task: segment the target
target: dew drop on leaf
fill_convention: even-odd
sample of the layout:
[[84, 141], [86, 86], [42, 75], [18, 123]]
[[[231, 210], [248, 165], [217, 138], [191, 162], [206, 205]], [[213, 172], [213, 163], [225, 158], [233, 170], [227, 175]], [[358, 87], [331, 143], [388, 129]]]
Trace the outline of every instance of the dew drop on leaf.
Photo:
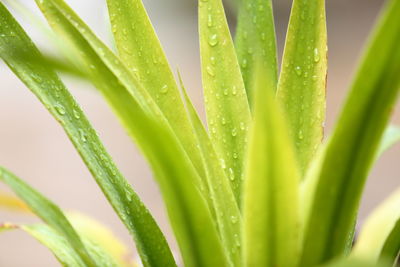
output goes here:
[[209, 45], [213, 47], [217, 45], [218, 43], [218, 35], [216, 34], [210, 34], [208, 40]]
[[231, 133], [233, 137], [237, 136], [237, 132], [236, 128], [233, 128], [231, 132]]
[[65, 115], [66, 112], [64, 106], [63, 106], [59, 104], [55, 106], [55, 108], [58, 114], [63, 115]]
[[233, 215], [230, 217], [232, 223], [234, 224], [238, 222], [238, 220], [237, 216]]
[[296, 66], [295, 69], [296, 74], [299, 76], [303, 75], [302, 74], [302, 70], [300, 66]]
[[318, 48], [315, 48], [314, 51], [314, 62], [316, 62], [316, 63], [320, 61], [320, 54]]
[[160, 91], [162, 94], [166, 94], [168, 91], [168, 84], [167, 86], [166, 84], [162, 86]]

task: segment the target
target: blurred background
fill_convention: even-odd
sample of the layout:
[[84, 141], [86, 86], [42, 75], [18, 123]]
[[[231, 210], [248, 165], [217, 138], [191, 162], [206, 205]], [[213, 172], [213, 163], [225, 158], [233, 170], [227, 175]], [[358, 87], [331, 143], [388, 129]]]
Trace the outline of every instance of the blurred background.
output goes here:
[[[7, 167], [65, 209], [79, 211], [94, 217], [108, 226], [134, 251], [134, 246], [128, 233], [121, 224], [105, 199], [61, 128], [33, 95], [1, 62], [0, 67], [0, 165]], [[326, 134], [330, 133], [343, 102], [363, 45], [384, 1], [378, 0], [327, 0], [327, 8], [329, 47], [329, 65]], [[88, 84], [76, 78], [65, 76], [65, 82], [83, 108], [121, 170], [156, 218], [171, 244], [176, 248], [160, 196], [159, 192], [146, 163], [99, 94]], [[143, 0], [154, 26], [164, 47], [173, 69], [179, 68], [191, 96], [198, 110], [204, 118], [201, 83], [198, 40], [197, 33], [197, 13], [195, 0]], [[23, 232], [11, 231], [0, 234], [0, 267], [30, 267], [59, 266], [49, 251]], [[359, 225], [368, 213], [386, 196], [400, 185], [400, 145], [385, 153], [373, 169], [368, 181], [359, 217]], [[66, 0], [85, 20], [104, 41], [111, 43], [105, 3], [99, 0]], [[290, 0], [275, 0], [274, 4], [278, 41], [279, 53], [281, 56], [290, 8]], [[16, 16], [41, 47], [49, 47], [48, 42], [32, 23], [21, 16]], [[30, 217], [0, 210], [0, 221], [25, 222], [36, 221]], [[23, 0], [20, 2], [39, 15], [33, 0]], [[228, 16], [233, 30], [235, 25], [233, 7], [227, 7]], [[395, 123], [400, 124], [399, 104], [392, 119]], [[0, 184], [0, 190], [7, 191], [4, 186]]]

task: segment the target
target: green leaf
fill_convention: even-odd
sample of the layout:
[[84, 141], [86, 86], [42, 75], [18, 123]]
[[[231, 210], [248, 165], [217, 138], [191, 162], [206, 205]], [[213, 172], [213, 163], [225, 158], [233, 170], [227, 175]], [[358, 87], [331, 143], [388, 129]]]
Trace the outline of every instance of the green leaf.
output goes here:
[[[43, 64], [36, 61], [29, 61], [32, 55], [36, 55], [35, 58], [40, 58], [40, 53], [23, 30], [1, 4], [0, 7], [0, 55], [13, 71], [39, 99], [50, 112], [61, 124], [98, 184], [117, 213], [135, 239], [137, 247], [145, 265], [157, 266], [157, 262], [162, 266], [174, 265], [174, 261], [166, 241], [151, 215], [119, 171], [101, 143], [96, 133], [78, 105], [54, 72]], [[15, 55], [9, 51], [23, 51], [23, 55]]]
[[389, 149], [400, 141], [400, 127], [393, 125], [389, 125], [385, 131], [381, 141], [378, 153], [377, 152], [378, 157], [384, 153], [385, 151]]
[[202, 166], [199, 151], [196, 146], [195, 137], [192, 133], [191, 125], [176, 83], [161, 45], [155, 33], [141, 0], [107, 0], [110, 18], [115, 39], [121, 61], [126, 65], [130, 72], [134, 74], [140, 83], [155, 101], [179, 139], [196, 168], [203, 177], [204, 172], [204, 166]]
[[[0, 180], [9, 186], [29, 207], [32, 211], [65, 239], [65, 243], [72, 248], [72, 252], [81, 260], [84, 265], [82, 266], [96, 266], [93, 258], [89, 254], [84, 244], [72, 226], [58, 206], [57, 206], [14, 175], [0, 166]], [[0, 11], [2, 6], [0, 5]]]
[[230, 34], [221, 0], [199, 0], [199, 26], [201, 63], [207, 120], [210, 131], [211, 139], [214, 144], [222, 165], [227, 173], [233, 172], [236, 178], [231, 182], [237, 202], [240, 203], [241, 186], [243, 174], [244, 150], [245, 152], [247, 130], [250, 122], [250, 111], [246, 94], [239, 66]]
[[278, 79], [278, 72], [275, 30], [272, 4], [272, 0], [242, 0], [240, 4], [235, 41], [236, 49], [237, 54], [250, 106], [252, 107], [254, 100], [254, 92], [251, 90], [255, 88], [251, 83], [253, 79], [252, 75], [255, 71], [255, 67], [256, 61], [261, 62], [262, 74], [266, 76], [266, 82], [268, 82], [268, 88], [273, 88], [276, 90]]
[[[23, 230], [45, 246], [54, 254], [57, 259], [63, 266], [74, 267], [86, 267], [87, 265], [78, 257], [74, 250], [74, 247], [70, 245], [66, 239], [56, 231], [47, 225], [43, 224], [25, 225], [19, 225], [6, 223], [4, 224], [0, 224], [0, 230], [8, 230], [19, 229]], [[109, 254], [100, 246], [92, 242], [92, 240], [86, 238], [82, 238], [89, 253], [95, 262], [95, 266], [115, 267], [119, 266]]]
[[[196, 158], [192, 161], [195, 165], [201, 162], [199, 151], [195, 146], [194, 135], [187, 133], [191, 133], [191, 126], [176, 83], [163, 50], [152, 26], [142, 2], [138, 0], [107, 0], [113, 32], [121, 61], [126, 65], [156, 102], [183, 144], [184, 147], [188, 149], [188, 154]], [[203, 166], [197, 166], [200, 170]]]
[[320, 267], [393, 267], [386, 261], [376, 262], [372, 262], [362, 258], [355, 258], [349, 257], [351, 258], [346, 258], [336, 259], [326, 264], [320, 265]]
[[297, 152], [297, 156], [300, 166], [303, 175], [308, 167], [323, 139], [323, 126], [325, 119], [325, 111], [327, 63], [327, 39], [325, 9], [325, 1], [294, 0], [290, 17], [283, 58], [282, 63], [282, 68], [278, 85], [277, 97], [283, 103], [289, 122], [291, 134], [294, 139]]
[[178, 73], [180, 80], [185, 102], [197, 139], [202, 154], [202, 158], [206, 171], [208, 186], [210, 189], [212, 204], [213, 205], [219, 232], [221, 239], [233, 266], [240, 266], [241, 262], [241, 251], [240, 242], [242, 219], [239, 208], [236, 202], [229, 180], [235, 179], [233, 171], [230, 174], [229, 179], [219, 163], [214, 147], [191, 101], [183, 84], [180, 74]]
[[357, 257], [367, 258], [373, 262], [376, 262], [381, 259], [385, 259], [389, 260], [394, 264], [400, 251], [400, 191], [398, 188], [391, 196], [375, 209], [367, 219], [362, 228], [353, 251], [353, 255]]
[[245, 266], [296, 266], [298, 255], [299, 234], [298, 201], [298, 185], [300, 178], [293, 145], [287, 129], [282, 111], [273, 94], [274, 90], [258, 71], [255, 82], [256, 89], [255, 118], [251, 133], [246, 169], [246, 176], [244, 190], [244, 206], [243, 210], [244, 216], [244, 258]]
[[[151, 165], [163, 195], [174, 232], [181, 250], [184, 261], [187, 266], [226, 266], [226, 259], [207, 204], [201, 193], [202, 188], [198, 174], [176, 136], [166, 122], [164, 117], [151, 98], [120, 61], [91, 31], [82, 21], [63, 1], [55, 0], [45, 0], [37, 2], [53, 28], [75, 49], [77, 57], [88, 70], [94, 84], [103, 94], [118, 116], [130, 135], [134, 138]], [[160, 256], [152, 266], [167, 266], [172, 265], [168, 257]], [[146, 242], [145, 245], [157, 247]]]
[[96, 247], [100, 247], [106, 254], [116, 262], [119, 267], [130, 267], [135, 266], [132, 258], [133, 254], [125, 245], [122, 241], [117, 238], [111, 230], [104, 225], [97, 221], [83, 214], [76, 212], [68, 212], [67, 216], [69, 220], [80, 236], [87, 240], [90, 240], [90, 243]]
[[400, 40], [400, 27], [392, 27], [400, 23], [400, 1], [394, 0], [388, 3], [353, 84], [352, 88], [333, 133], [310, 172], [304, 184], [304, 201], [305, 205], [302, 211], [305, 221], [304, 249], [301, 264], [306, 267], [323, 262], [333, 257], [343, 254], [350, 235], [353, 230], [353, 226], [366, 178], [379, 148], [379, 144], [390, 117], [394, 105], [396, 101], [400, 84], [400, 51], [398, 47]]

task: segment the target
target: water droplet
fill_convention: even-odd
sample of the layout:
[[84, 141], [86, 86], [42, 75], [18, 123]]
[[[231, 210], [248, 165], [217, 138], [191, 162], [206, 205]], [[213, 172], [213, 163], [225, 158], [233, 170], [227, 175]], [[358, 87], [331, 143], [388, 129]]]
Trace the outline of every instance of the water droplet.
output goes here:
[[298, 134], [298, 138], [301, 140], [304, 138], [303, 131], [301, 130], [299, 130]]
[[168, 91], [168, 84], [167, 86], [166, 84], [162, 86], [160, 91], [162, 94], [166, 94]]
[[235, 95], [237, 94], [237, 90], [236, 86], [233, 86], [232, 90], [232, 94]]
[[244, 58], [242, 62], [242, 68], [247, 68], [247, 59]]
[[43, 79], [42, 81], [42, 78], [34, 73], [33, 74], [32, 72], [31, 77], [34, 81], [38, 83], [42, 83]]
[[315, 48], [314, 51], [313, 55], [314, 53], [314, 62], [319, 62], [320, 60], [320, 54], [318, 48]]
[[229, 91], [228, 89], [224, 89], [223, 93], [226, 97], [228, 95]]
[[263, 31], [261, 34], [261, 38], [262, 40], [266, 40], [266, 35]]
[[74, 108], [73, 112], [74, 116], [76, 119], [80, 119], [80, 113], [76, 110]]
[[209, 35], [209, 37], [208, 41], [209, 45], [213, 47], [217, 45], [218, 43], [218, 35], [216, 34], [213, 34]]
[[59, 104], [55, 106], [55, 108], [58, 114], [59, 113], [61, 115], [65, 115], [66, 112], [64, 106], [63, 106], [60, 104]]
[[211, 14], [208, 14], [208, 22], [207, 23], [208, 27], [212, 27], [213, 26], [213, 22]]
[[302, 72], [302, 70], [300, 66], [296, 66], [295, 69], [296, 74], [299, 76], [301, 76]]
[[214, 77], [215, 75], [215, 74], [211, 66], [207, 66], [206, 69], [207, 73], [211, 76]]
[[238, 222], [238, 220], [237, 216], [232, 215], [230, 218], [232, 223], [234, 224]]
[[240, 122], [240, 128], [241, 130], [245, 130], [245, 126], [244, 122]]
[[233, 154], [233, 158], [236, 159], [238, 158], [238, 155], [235, 151]]
[[211, 56], [210, 59], [211, 64], [214, 65], [215, 65], [216, 62], [215, 57]]
[[220, 160], [220, 164], [222, 168], [222, 169], [226, 169], [226, 164], [224, 159], [222, 157]]
[[226, 119], [224, 118], [221, 119], [221, 124], [224, 125], [226, 125]]
[[80, 138], [82, 142], [86, 142], [87, 140], [86, 134], [83, 129], [79, 129], [79, 132]]
[[231, 132], [231, 134], [233, 137], [237, 136], [237, 132], [236, 128], [233, 128]]

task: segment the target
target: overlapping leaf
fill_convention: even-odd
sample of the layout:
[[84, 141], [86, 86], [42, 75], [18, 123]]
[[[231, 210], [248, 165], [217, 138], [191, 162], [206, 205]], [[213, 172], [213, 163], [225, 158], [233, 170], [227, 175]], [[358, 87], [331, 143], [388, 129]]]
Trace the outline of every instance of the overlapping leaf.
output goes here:
[[125, 64], [155, 101], [173, 129], [196, 168], [202, 176], [204, 173], [204, 167], [201, 163], [199, 150], [196, 146], [195, 140], [188, 117], [186, 112], [176, 83], [162, 48], [149, 19], [145, 9], [141, 0], [107, 0], [108, 6], [113, 32], [121, 61]]
[[[102, 93], [113, 108], [130, 134], [144, 153], [151, 165], [161, 189], [175, 234], [181, 249], [183, 258], [187, 266], [226, 266], [226, 258], [219, 239], [206, 202], [200, 192], [199, 184], [200, 178], [196, 170], [159, 109], [151, 97], [141, 86], [135, 78], [120, 61], [91, 31], [80, 19], [63, 1], [55, 0], [37, 1], [40, 7], [53, 28], [77, 51], [77, 57], [88, 70], [93, 82]], [[160, 257], [157, 261], [160, 266], [167, 266], [165, 258]], [[154, 246], [146, 242], [146, 246]]]
[[242, 217], [227, 176], [220, 165], [216, 153], [209, 137], [183, 85], [183, 82], [181, 81], [182, 90], [184, 95], [185, 101], [197, 138], [202, 154], [202, 158], [206, 171], [207, 180], [211, 195], [212, 205], [213, 205], [219, 232], [221, 239], [233, 266], [240, 266], [241, 262], [241, 239], [240, 241], [242, 222]]
[[325, 118], [325, 98], [327, 67], [327, 40], [325, 10], [325, 1], [321, 0], [316, 1], [300, 0], [294, 0], [292, 7], [282, 63], [282, 69], [279, 79], [277, 95], [285, 110], [289, 121], [291, 134], [295, 142], [299, 162], [302, 174], [306, 171], [309, 164], [322, 141], [323, 135], [323, 126]]
[[400, 84], [400, 51], [397, 46], [400, 41], [400, 27], [392, 27], [400, 23], [400, 2], [395, 0], [388, 3], [352, 87], [351, 91], [332, 136], [318, 158], [319, 165], [314, 166], [310, 172], [304, 186], [305, 208], [303, 212], [305, 220], [305, 234], [301, 264], [305, 266], [321, 263], [333, 257], [343, 254], [352, 232], [361, 194], [368, 172], [378, 150], [378, 146], [388, 122], [393, 106], [396, 101]]
[[[101, 143], [96, 133], [75, 101], [54, 72], [41, 62], [37, 60], [29, 61], [33, 54], [35, 58], [40, 58], [39, 52], [22, 29], [1, 4], [0, 24], [0, 55], [3, 59], [17, 75], [39, 99], [61, 124], [99, 185], [115, 210], [129, 230], [135, 237], [137, 246], [145, 264], [155, 264], [159, 262], [160, 266], [174, 265], [174, 261], [165, 239], [154, 220], [117, 168]], [[19, 55], [14, 55], [13, 51], [18, 51]]]
[[232, 39], [230, 34], [221, 0], [199, 0], [199, 27], [201, 59], [201, 64], [207, 120], [211, 139], [214, 144], [222, 166], [228, 174], [232, 172], [233, 178], [231, 182], [238, 203], [240, 203], [241, 186], [243, 177], [243, 165], [247, 131], [250, 120], [250, 111], [246, 94], [239, 66], [235, 52]]
[[264, 76], [258, 75], [255, 84], [256, 88], [255, 121], [251, 133], [247, 163], [246, 180], [244, 190], [244, 237], [243, 241], [245, 266], [296, 266], [298, 255], [299, 236], [298, 197], [298, 185], [300, 178], [293, 145], [287, 131], [287, 126], [279, 105], [274, 98], [274, 88], [269, 87], [269, 83], [263, 80]]
[[243, 78], [250, 106], [252, 107], [254, 98], [254, 92], [252, 91], [255, 87], [251, 84], [253, 80], [253, 73], [255, 72], [256, 62], [258, 62], [262, 71], [261, 75], [265, 75], [268, 88], [272, 88], [276, 89], [278, 80], [278, 74], [275, 29], [273, 13], [271, 0], [241, 0], [240, 4], [235, 41], [236, 51], [240, 65]]
[[357, 257], [368, 259], [372, 262], [376, 262], [382, 259], [389, 260], [394, 264], [400, 251], [400, 190], [397, 190], [375, 210], [373, 212], [367, 219], [363, 226], [354, 249], [353, 255]]
[[94, 258], [92, 258], [83, 242], [61, 210], [54, 204], [21, 180], [4, 168], [0, 167], [0, 180], [9, 186], [29, 207], [32, 211], [52, 228], [56, 231], [59, 236], [65, 240], [66, 247], [70, 247], [72, 254], [82, 262], [83, 266], [97, 266]]

